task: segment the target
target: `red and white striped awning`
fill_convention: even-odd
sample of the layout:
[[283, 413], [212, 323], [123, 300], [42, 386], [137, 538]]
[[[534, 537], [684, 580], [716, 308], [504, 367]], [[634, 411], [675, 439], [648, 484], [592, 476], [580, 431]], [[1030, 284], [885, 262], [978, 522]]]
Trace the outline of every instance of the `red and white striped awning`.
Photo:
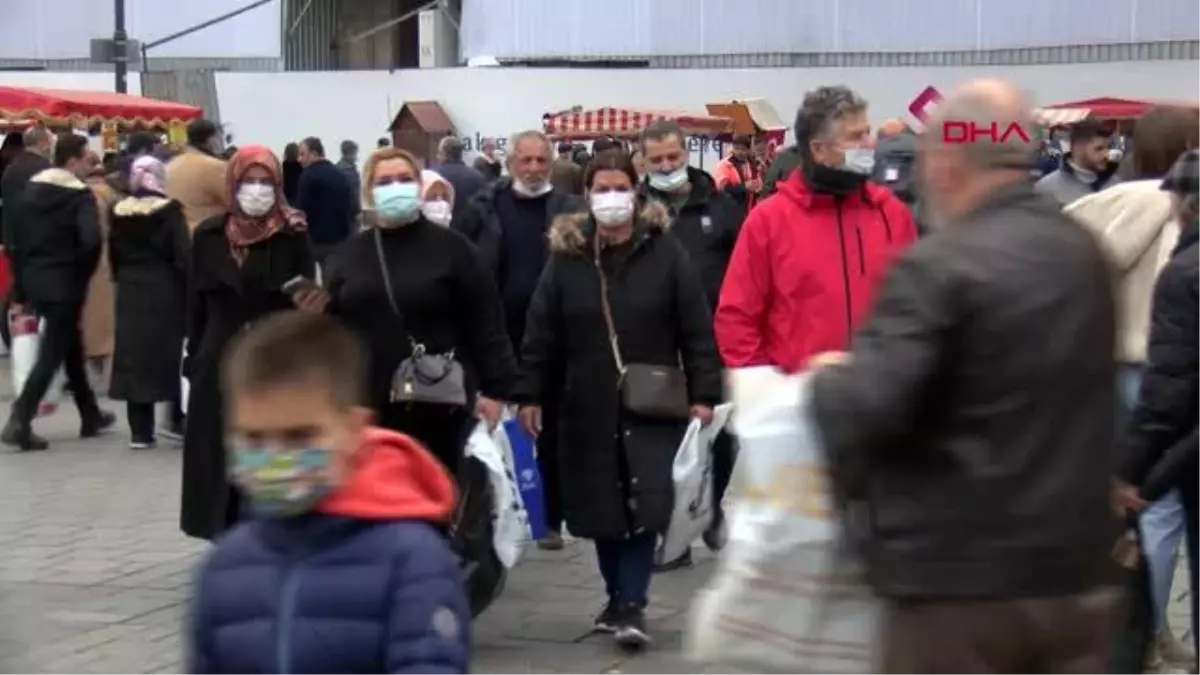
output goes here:
[[546, 133], [556, 139], [586, 140], [604, 137], [625, 138], [635, 137], [647, 126], [655, 121], [670, 120], [679, 124], [687, 135], [714, 136], [732, 133], [735, 122], [730, 118], [689, 113], [681, 111], [604, 107], [595, 109], [585, 110], [578, 108], [543, 115], [543, 126]]
[[1093, 112], [1087, 108], [1037, 108], [1033, 110], [1034, 121], [1040, 126], [1051, 127], [1064, 126], [1077, 123], [1089, 117]]

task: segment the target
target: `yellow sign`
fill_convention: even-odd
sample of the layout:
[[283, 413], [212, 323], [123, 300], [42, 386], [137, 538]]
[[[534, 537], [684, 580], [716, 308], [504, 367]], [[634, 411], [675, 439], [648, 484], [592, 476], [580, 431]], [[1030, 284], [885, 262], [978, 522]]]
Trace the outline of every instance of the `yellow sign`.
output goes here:
[[169, 124], [168, 129], [168, 140], [171, 145], [181, 147], [186, 144], [186, 124], [177, 121]]
[[115, 121], [107, 121], [102, 123], [101, 128], [101, 133], [102, 147], [104, 152], [117, 152], [119, 148], [119, 137], [118, 128]]

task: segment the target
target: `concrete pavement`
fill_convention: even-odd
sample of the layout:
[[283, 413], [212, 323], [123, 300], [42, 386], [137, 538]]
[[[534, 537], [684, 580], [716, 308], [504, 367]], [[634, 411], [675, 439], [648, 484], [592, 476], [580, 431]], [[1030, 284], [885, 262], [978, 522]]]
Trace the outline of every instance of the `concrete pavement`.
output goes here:
[[[171, 444], [149, 451], [129, 451], [121, 404], [109, 402], [108, 407], [122, 415], [117, 431], [85, 443], [77, 438], [78, 420], [69, 404], [53, 417], [37, 422], [37, 428], [53, 445], [47, 452], [19, 454], [0, 449], [0, 672], [179, 672], [182, 667], [182, 626], [193, 566], [207, 544], [185, 538], [177, 529], [181, 450]], [[687, 602], [713, 569], [712, 557], [697, 546], [695, 568], [655, 577], [648, 623], [657, 641], [652, 649], [635, 657], [622, 654], [603, 636], [585, 637], [604, 596], [589, 542], [574, 542], [564, 552], [541, 552], [531, 545], [510, 578], [503, 596], [473, 626], [473, 671], [500, 673], [538, 672], [645, 673], [697, 672], [678, 654]], [[1188, 624], [1185, 575], [1179, 575], [1171, 622], [1182, 631]], [[0, 359], [0, 411], [6, 418], [11, 398], [7, 359]]]
[[[35, 428], [53, 444], [47, 452], [16, 454], [0, 448], [0, 672], [160, 673], [181, 671], [183, 648], [182, 626], [193, 566], [207, 545], [187, 538], [178, 531], [181, 448], [168, 443], [155, 450], [129, 451], [122, 404], [105, 403], [122, 418], [117, 429], [97, 440], [78, 440], [78, 418], [69, 402], [55, 416], [38, 421]], [[678, 653], [687, 599], [712, 570], [712, 558], [699, 553], [696, 567], [655, 578], [649, 622], [657, 642], [652, 650], [633, 658], [618, 652], [606, 636], [585, 637], [604, 598], [589, 542], [573, 542], [562, 552], [541, 552], [530, 543], [520, 564], [512, 572], [503, 595], [473, 626], [473, 670], [480, 672], [628, 672], [651, 673], [694, 672]], [[0, 359], [0, 411], [6, 419], [11, 401], [7, 359]]]

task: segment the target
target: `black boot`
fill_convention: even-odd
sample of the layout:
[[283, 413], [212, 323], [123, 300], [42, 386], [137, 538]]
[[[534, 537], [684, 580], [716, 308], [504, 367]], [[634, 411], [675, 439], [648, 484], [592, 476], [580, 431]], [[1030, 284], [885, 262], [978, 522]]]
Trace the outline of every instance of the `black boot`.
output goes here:
[[33, 433], [30, 424], [21, 422], [13, 415], [0, 433], [0, 442], [15, 447], [20, 451], [38, 451], [47, 449], [49, 445], [45, 439]]
[[693, 566], [693, 562], [690, 548], [674, 560], [656, 563], [652, 570], [657, 573], [673, 571], [680, 569], [689, 568]]
[[80, 433], [80, 438], [91, 438], [96, 436], [115, 425], [117, 418], [113, 413], [96, 408], [95, 412], [88, 414], [84, 416], [81, 424]]

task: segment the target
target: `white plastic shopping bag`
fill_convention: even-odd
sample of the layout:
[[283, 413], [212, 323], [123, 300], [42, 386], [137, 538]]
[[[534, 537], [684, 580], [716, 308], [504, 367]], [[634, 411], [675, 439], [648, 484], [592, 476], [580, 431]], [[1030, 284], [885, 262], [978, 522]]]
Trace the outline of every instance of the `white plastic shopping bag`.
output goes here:
[[[20, 395], [37, 359], [41, 344], [42, 334], [45, 329], [44, 322], [31, 313], [10, 311], [8, 318], [11, 340], [10, 364], [15, 395]], [[65, 378], [60, 370], [53, 379], [43, 397], [36, 415], [43, 416], [52, 414], [56, 411], [63, 392]]]
[[493, 496], [493, 547], [498, 558], [505, 567], [512, 568], [519, 559], [528, 533], [528, 519], [520, 500], [510, 466], [506, 458], [510, 453], [505, 451], [508, 441], [503, 425], [498, 425], [493, 432], [488, 431], [486, 422], [480, 421], [468, 439], [465, 455], [479, 460], [487, 469]]
[[690, 658], [703, 662], [735, 665], [786, 672], [853, 673], [870, 672], [880, 605], [862, 581], [862, 567], [846, 546], [827, 483], [824, 457], [810, 416], [810, 374], [787, 376], [771, 368], [750, 368], [731, 371], [735, 409], [733, 416], [740, 446], [738, 469], [741, 491], [729, 510], [729, 541], [722, 554], [716, 574], [693, 602], [685, 649]]
[[180, 404], [182, 412], [186, 415], [188, 411], [188, 407], [190, 391], [190, 379], [182, 373], [182, 363], [187, 357], [187, 341], [184, 339], [181, 363], [180, 386]]
[[674, 487], [674, 505], [670, 522], [658, 552], [659, 560], [672, 561], [681, 556], [710, 525], [714, 514], [712, 480], [712, 448], [716, 438], [726, 425], [732, 410], [732, 403], [715, 407], [712, 422], [706, 427], [702, 427], [699, 419], [693, 419], [689, 425], [675, 457], [672, 472]]

